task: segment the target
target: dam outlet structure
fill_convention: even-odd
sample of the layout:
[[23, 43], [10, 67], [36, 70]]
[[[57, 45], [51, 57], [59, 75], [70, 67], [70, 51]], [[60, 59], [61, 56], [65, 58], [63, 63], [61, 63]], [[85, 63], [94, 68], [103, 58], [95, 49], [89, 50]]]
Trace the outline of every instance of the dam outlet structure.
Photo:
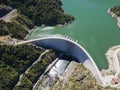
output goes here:
[[75, 40], [63, 37], [57, 37], [53, 36], [55, 37], [47, 37], [34, 39], [26, 41], [21, 41], [23, 42], [16, 43], [16, 45], [28, 43], [36, 44], [34, 45], [49, 49], [53, 49], [64, 53], [73, 57], [77, 60], [78, 63], [82, 63], [85, 67], [91, 71], [93, 75], [101, 86], [105, 86], [103, 87], [107, 86], [106, 81], [105, 83], [103, 79], [105, 78], [102, 77], [100, 72], [97, 66], [92, 58], [86, 50], [79, 44], [75, 41]]

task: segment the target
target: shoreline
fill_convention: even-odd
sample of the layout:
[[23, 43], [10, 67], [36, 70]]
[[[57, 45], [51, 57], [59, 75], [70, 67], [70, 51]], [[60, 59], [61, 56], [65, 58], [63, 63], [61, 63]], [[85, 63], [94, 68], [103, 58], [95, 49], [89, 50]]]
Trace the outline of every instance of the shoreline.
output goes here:
[[120, 17], [119, 17], [114, 13], [110, 10], [110, 7], [107, 12], [108, 12], [112, 17], [117, 19], [117, 25], [120, 29]]
[[[115, 45], [117, 46], [111, 46], [113, 47], [109, 48], [105, 54], [107, 60], [109, 65], [108, 69], [103, 70], [105, 69], [103, 69], [101, 72], [101, 73], [103, 77], [108, 76], [110, 76], [109, 81], [110, 79], [109, 84], [109, 85], [116, 88], [120, 88], [120, 45]], [[118, 81], [117, 83], [114, 81], [115, 77]]]
[[23, 41], [30, 40], [28, 39], [29, 37], [32, 33], [33, 32], [35, 32], [33, 31], [37, 29], [35, 28], [41, 27], [45, 27], [43, 28], [48, 27], [60, 27], [58, 28], [66, 26], [69, 24], [71, 24], [76, 20], [72, 20], [68, 22], [66, 22], [63, 24], [57, 24], [54, 26], [47, 26], [44, 24], [43, 24], [40, 26], [34, 26], [34, 29], [33, 27], [30, 31], [30, 28], [28, 31], [28, 35], [27, 33], [23, 40]]

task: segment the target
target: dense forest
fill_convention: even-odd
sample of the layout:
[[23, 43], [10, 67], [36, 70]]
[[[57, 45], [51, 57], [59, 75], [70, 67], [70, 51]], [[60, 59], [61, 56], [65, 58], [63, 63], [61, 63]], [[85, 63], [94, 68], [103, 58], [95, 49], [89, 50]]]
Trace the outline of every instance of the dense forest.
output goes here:
[[[116, 88], [112, 87], [109, 86], [105, 87], [100, 86], [96, 79], [94, 78], [96, 77], [93, 77], [92, 73], [82, 64], [77, 63], [73, 61], [72, 60], [71, 66], [73, 63], [75, 68], [71, 75], [64, 78], [60, 80], [53, 86], [51, 90], [117, 90]], [[35, 89], [38, 90], [40, 89]]]
[[[16, 12], [13, 19], [9, 22], [6, 22], [2, 20], [0, 20], [0, 36], [3, 36], [10, 35], [10, 37], [18, 39], [24, 39], [27, 33], [28, 35], [29, 31], [29, 30], [33, 28], [34, 26], [32, 22], [29, 18], [22, 14], [20, 14], [17, 12]], [[12, 9], [9, 9], [9, 7], [5, 5], [0, 5], [0, 15], [2, 15], [2, 12], [4, 14], [10, 11]]]
[[13, 90], [32, 90], [33, 86], [37, 81], [39, 78], [44, 72], [49, 64], [53, 62], [53, 61], [56, 57], [54, 52], [52, 51], [54, 50], [50, 50], [49, 52], [42, 56], [42, 57], [38, 62], [31, 66], [31, 68], [25, 73], [24, 74], [20, 81], [19, 80], [20, 84], [15, 86]]
[[47, 25], [56, 25], [60, 24], [65, 25], [63, 24], [69, 23], [74, 20], [74, 17], [64, 13], [64, 11], [61, 6], [62, 6], [62, 2], [59, 0], [0, 0], [0, 10], [3, 14], [5, 11], [5, 13], [9, 12], [13, 7], [13, 9], [17, 9], [17, 13], [15, 17], [11, 22], [7, 23], [1, 20], [0, 21], [0, 36], [10, 35], [13, 38], [22, 39], [26, 38], [24, 37], [30, 32], [27, 30], [31, 30], [34, 26]]
[[69, 22], [75, 19], [73, 18], [75, 17], [73, 17], [69, 15], [64, 13], [64, 11], [61, 6], [62, 6], [62, 2], [59, 0], [0, 0], [0, 4], [4, 4], [12, 7], [17, 9], [20, 13], [26, 16], [30, 19], [31, 19], [34, 24], [35, 25], [39, 26], [43, 24], [47, 25], [51, 25], [64, 24]]
[[110, 9], [113, 13], [115, 13], [119, 18], [120, 16], [120, 6], [116, 6]]
[[[1, 45], [0, 48], [1, 46], [0, 51], [0, 90], [12, 90], [14, 86], [15, 86], [19, 79], [20, 74], [25, 72], [26, 69], [31, 66], [34, 61], [36, 61], [41, 54], [42, 53], [44, 52], [44, 49], [40, 48], [37, 47], [32, 45], [33, 44], [25, 44], [16, 46], [11, 46]], [[28, 73], [26, 73], [23, 77], [20, 82], [22, 83], [20, 85], [15, 87], [14, 89], [17, 90], [22, 90], [23, 87], [26, 90], [30, 90], [30, 88], [32, 88], [33, 85], [41, 74], [42, 74], [48, 65], [48, 64], [52, 62], [52, 61], [55, 57], [55, 55], [53, 51], [49, 52], [48, 54], [44, 55], [40, 61], [34, 65], [29, 69]], [[29, 81], [27, 82], [22, 82], [24, 81]], [[31, 86], [29, 87], [28, 87], [29, 85]], [[30, 84], [28, 84], [29, 82]], [[49, 57], [51, 58], [48, 58]]]
[[[55, 55], [54, 51], [50, 50], [50, 52], [42, 56], [41, 60], [33, 65], [32, 67], [31, 65], [34, 63], [45, 50], [32, 45], [33, 44], [24, 44], [22, 45], [13, 46], [11, 45], [0, 45], [0, 90], [31, 90], [33, 86], [41, 75], [42, 75], [45, 70], [50, 63], [56, 58]], [[70, 22], [74, 20], [74, 17], [64, 13], [64, 11], [61, 6], [62, 6], [62, 2], [59, 0], [0, 0], [0, 8], [1, 12], [4, 12], [6, 9], [6, 11], [1, 17], [8, 13], [10, 11], [7, 11], [7, 10], [9, 6], [13, 8], [13, 9], [17, 9], [16, 15], [14, 19], [13, 18], [11, 22], [6, 22], [2, 20], [0, 20], [0, 36], [4, 36], [9, 35], [10, 37], [23, 40], [25, 37], [27, 33], [28, 35], [30, 28], [31, 30], [34, 26], [46, 25], [53, 25], [62, 24], [62, 25]], [[31, 66], [31, 67], [28, 71], [27, 73], [23, 73], [30, 67]], [[21, 73], [23, 76], [20, 81], [19, 81]], [[15, 85], [19, 82], [21, 82], [17, 85]]]
[[28, 45], [24, 44], [24, 45], [15, 46], [11, 46], [1, 45], [0, 48], [1, 46], [0, 51], [0, 80], [1, 78], [0, 83], [0, 90], [11, 90], [17, 81], [18, 81], [20, 73], [24, 72], [29, 66], [31, 64], [37, 59], [42, 52], [43, 50], [40, 49], [35, 47], [36, 46]]
[[0, 36], [10, 35], [12, 38], [23, 39], [24, 39], [24, 38], [28, 32], [23, 26], [18, 23], [15, 22], [7, 23], [1, 20], [0, 21]]

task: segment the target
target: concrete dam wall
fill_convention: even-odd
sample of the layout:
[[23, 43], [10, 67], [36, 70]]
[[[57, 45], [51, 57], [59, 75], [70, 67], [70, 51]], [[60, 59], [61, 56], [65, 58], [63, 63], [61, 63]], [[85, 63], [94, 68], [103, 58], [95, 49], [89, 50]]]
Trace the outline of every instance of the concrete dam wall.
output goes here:
[[59, 51], [66, 53], [72, 56], [73, 57], [75, 57], [78, 61], [79, 62], [83, 63], [85, 60], [89, 59], [89, 58], [81, 48], [78, 48], [80, 47], [71, 42], [67, 40], [56, 38], [57, 39], [53, 38], [55, 39], [51, 38], [49, 39], [38, 40], [31, 42], [34, 44], [38, 46], [41, 46], [47, 48], [52, 48]]
[[77, 59], [79, 63], [83, 63], [85, 67], [87, 67], [93, 74], [99, 82], [103, 81], [101, 80], [101, 76], [100, 72], [97, 67], [95, 63], [92, 58], [83, 47], [76, 42], [70, 39], [61, 37], [46, 37], [44, 38], [40, 38], [32, 40], [30, 40], [18, 43], [19, 44], [28, 43], [32, 43], [36, 45], [41, 47], [50, 48], [66, 53]]

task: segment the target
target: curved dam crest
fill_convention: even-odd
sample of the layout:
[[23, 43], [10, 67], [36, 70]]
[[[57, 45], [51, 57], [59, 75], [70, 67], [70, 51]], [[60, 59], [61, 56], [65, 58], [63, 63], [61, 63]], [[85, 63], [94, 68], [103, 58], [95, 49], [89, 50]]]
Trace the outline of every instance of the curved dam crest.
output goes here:
[[89, 69], [96, 78], [101, 84], [102, 86], [102, 80], [100, 72], [93, 59], [92, 58], [84, 48], [76, 42], [70, 39], [62, 37], [44, 37], [46, 38], [41, 38], [25, 41], [15, 44], [17, 45], [27, 43], [32, 43], [38, 46], [46, 48], [51, 49], [51, 48], [62, 52], [67, 54], [77, 59], [79, 63], [83, 63], [83, 65]]
[[[75, 0], [77, 1], [71, 0], [61, 0], [63, 3], [63, 8], [65, 12], [66, 13], [75, 17], [75, 21], [74, 22], [63, 27], [55, 27], [54, 29], [43, 31], [41, 26], [33, 32], [32, 33], [29, 37], [29, 39], [31, 39], [43, 37], [50, 35], [54, 35], [58, 34], [66, 36], [69, 36], [79, 41], [79, 44], [83, 46], [89, 53], [92, 57], [100, 70], [105, 69], [107, 69], [109, 65], [108, 66], [108, 62], [106, 59], [105, 54], [108, 49], [112, 46], [119, 45], [120, 43], [120, 30], [116, 24], [116, 20], [111, 17], [107, 12], [108, 9], [115, 6], [120, 5], [120, 0]], [[75, 7], [72, 7], [73, 6]]]

